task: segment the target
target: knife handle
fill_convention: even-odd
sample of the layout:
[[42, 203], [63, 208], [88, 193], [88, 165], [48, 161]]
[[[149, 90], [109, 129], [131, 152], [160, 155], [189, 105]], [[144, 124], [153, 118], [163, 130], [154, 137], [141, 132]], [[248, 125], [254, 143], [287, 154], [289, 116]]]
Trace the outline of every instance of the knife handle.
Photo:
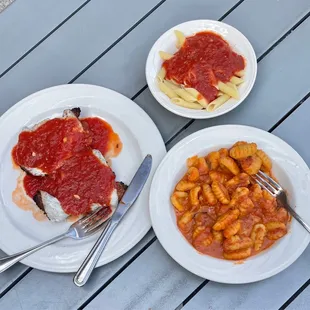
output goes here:
[[80, 287], [84, 285], [87, 281], [96, 265], [111, 236], [117, 225], [117, 223], [113, 221], [114, 222], [110, 221], [109, 222], [103, 231], [90, 252], [82, 264], [74, 277], [73, 281], [74, 281], [75, 285], [79, 286]]

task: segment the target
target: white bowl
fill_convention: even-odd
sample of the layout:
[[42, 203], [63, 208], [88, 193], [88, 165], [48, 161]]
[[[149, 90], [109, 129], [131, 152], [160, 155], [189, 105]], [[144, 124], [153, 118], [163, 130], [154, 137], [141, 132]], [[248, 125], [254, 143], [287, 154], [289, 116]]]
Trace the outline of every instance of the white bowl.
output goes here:
[[[196, 20], [180, 24], [170, 29], [161, 36], [155, 43], [149, 53], [146, 64], [146, 77], [149, 88], [156, 100], [164, 107], [168, 110], [178, 115], [189, 118], [200, 119], [212, 118], [226, 113], [237, 107], [249, 94], [255, 82], [257, 70], [257, 62], [255, 53], [253, 47], [245, 36], [235, 28], [222, 22], [211, 20]], [[163, 93], [160, 90], [157, 85], [156, 77], [161, 67], [163, 62], [159, 55], [159, 51], [165, 51], [174, 54], [177, 50], [175, 46], [176, 40], [174, 30], [180, 30], [187, 36], [191, 36], [198, 32], [209, 30], [213, 31], [221, 35], [230, 45], [234, 51], [243, 56], [246, 60], [245, 74], [244, 78], [245, 82], [239, 86], [240, 100], [231, 99], [219, 108], [212, 112], [208, 112], [205, 110], [194, 110], [178, 106], [172, 103], [168, 97]]]
[[186, 269], [199, 276], [213, 281], [225, 283], [246, 283], [258, 281], [275, 275], [289, 266], [301, 255], [309, 243], [310, 235], [297, 221], [293, 219], [288, 234], [279, 240], [270, 248], [253, 257], [248, 258], [241, 264], [237, 264], [232, 261], [216, 258], [198, 253], [183, 236], [176, 225], [175, 213], [170, 202], [170, 196], [176, 184], [186, 171], [186, 159], [196, 154], [203, 155], [220, 148], [230, 146], [238, 140], [252, 141], [257, 143], [272, 159], [274, 173], [283, 187], [287, 190], [289, 199], [292, 206], [296, 206], [296, 210], [303, 219], [310, 223], [310, 214], [309, 210], [310, 200], [310, 176], [309, 169], [306, 164], [296, 151], [286, 143], [277, 137], [267, 132], [255, 128], [235, 125], [212, 127], [199, 131], [185, 138], [172, 148], [165, 157], [157, 169], [151, 186], [150, 199], [150, 213], [153, 228], [160, 242], [170, 256]]

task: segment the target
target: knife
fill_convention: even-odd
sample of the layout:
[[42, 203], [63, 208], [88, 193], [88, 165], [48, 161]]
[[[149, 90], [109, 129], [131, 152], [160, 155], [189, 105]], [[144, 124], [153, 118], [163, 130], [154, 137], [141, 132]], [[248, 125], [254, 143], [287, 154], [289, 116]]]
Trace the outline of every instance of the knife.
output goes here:
[[151, 170], [152, 164], [152, 157], [149, 153], [144, 159], [142, 163], [131, 181], [129, 186], [121, 200], [118, 205], [109, 222], [105, 228], [102, 232], [95, 244], [86, 258], [75, 275], [73, 280], [75, 284], [80, 287], [84, 285], [89, 278], [99, 259], [111, 236], [113, 232], [120, 222], [126, 213], [130, 208], [137, 198], [142, 190], [147, 180]]

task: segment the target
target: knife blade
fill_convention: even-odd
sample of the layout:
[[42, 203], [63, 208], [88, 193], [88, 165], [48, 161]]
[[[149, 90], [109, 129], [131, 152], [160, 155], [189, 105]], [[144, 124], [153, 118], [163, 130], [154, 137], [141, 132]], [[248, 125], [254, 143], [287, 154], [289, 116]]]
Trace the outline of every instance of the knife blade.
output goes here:
[[76, 285], [80, 287], [84, 285], [89, 278], [99, 259], [111, 236], [115, 229], [121, 221], [127, 212], [136, 200], [143, 188], [147, 180], [151, 170], [152, 164], [152, 157], [149, 153], [144, 159], [133, 178], [128, 187], [124, 195], [118, 205], [109, 222], [105, 228], [102, 232], [95, 244], [86, 258], [75, 275], [73, 281]]

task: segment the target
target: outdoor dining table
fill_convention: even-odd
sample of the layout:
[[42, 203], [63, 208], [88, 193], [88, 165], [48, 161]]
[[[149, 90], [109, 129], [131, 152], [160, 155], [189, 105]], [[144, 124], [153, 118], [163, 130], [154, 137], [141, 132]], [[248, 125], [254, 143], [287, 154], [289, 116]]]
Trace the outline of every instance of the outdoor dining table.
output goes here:
[[[270, 132], [286, 141], [302, 156], [306, 163], [310, 165], [309, 139], [310, 135], [310, 36], [310, 0], [101, 0], [43, 0], [16, 0], [0, 14], [0, 115], [26, 96], [45, 88], [65, 83], [93, 84], [112, 89], [130, 98], [149, 114], [159, 129], [168, 150], [183, 138], [198, 130], [216, 125], [237, 124], [253, 126]], [[235, 285], [217, 283], [196, 276], [179, 265], [164, 250], [151, 229], [141, 241], [127, 253], [110, 263], [95, 270], [87, 285], [81, 288], [75, 286], [72, 280], [73, 274], [51, 273], [33, 269], [20, 263], [0, 274], [0, 310], [24, 309], [28, 310], [103, 309], [111, 310], [174, 309], [194, 310], [199, 309], [242, 309], [246, 310], [279, 309], [310, 309], [310, 247], [287, 269], [271, 278], [256, 283]], [[161, 34], [177, 24], [194, 19], [210, 19], [222, 21], [235, 27], [247, 37], [253, 46], [257, 57], [258, 69], [256, 82], [250, 94], [240, 106], [231, 112], [216, 118], [204, 120], [191, 120], [171, 113], [158, 104], [147, 87], [145, 75], [145, 62], [151, 47]], [[0, 249], [0, 257], [5, 254]]]

